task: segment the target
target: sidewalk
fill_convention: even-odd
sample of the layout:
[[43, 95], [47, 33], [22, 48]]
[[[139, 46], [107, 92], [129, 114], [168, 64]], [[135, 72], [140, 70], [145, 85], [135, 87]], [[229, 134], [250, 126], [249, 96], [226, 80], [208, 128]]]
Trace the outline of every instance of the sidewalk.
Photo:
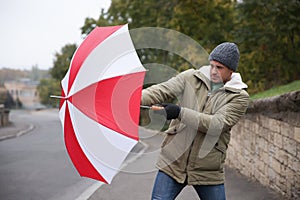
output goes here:
[[[149, 153], [156, 151], [158, 155], [158, 147], [159, 149], [161, 136], [152, 136], [143, 141], [148, 145], [148, 147], [144, 154], [133, 162], [128, 164], [113, 180], [111, 184], [107, 185], [104, 184], [95, 191], [88, 200], [126, 200], [130, 199], [147, 200], [151, 199], [151, 193], [154, 181], [157, 171], [154, 167], [155, 161], [152, 167], [148, 167], [154, 161], [150, 161], [153, 157], [157, 158], [157, 156], [148, 156]], [[243, 176], [233, 169], [226, 167], [225, 170], [225, 185], [227, 200], [276, 200], [283, 199], [280, 195], [263, 186], [259, 182], [247, 180], [247, 177]], [[195, 191], [191, 186], [187, 186], [179, 195], [176, 200], [197, 200], [199, 199]], [[143, 134], [141, 130], [139, 134]], [[141, 171], [145, 168], [144, 172]]]
[[12, 110], [9, 116], [10, 125], [4, 127], [0, 127], [0, 141], [3, 140], [12, 138], [20, 136], [28, 132], [34, 128], [32, 124], [29, 123], [22, 120], [23, 119], [18, 118], [18, 111]]
[[[151, 192], [156, 173], [156, 172], [151, 173], [139, 174], [129, 174], [120, 172], [122, 173], [118, 174], [110, 185], [103, 185], [87, 200], [127, 200], [131, 199], [146, 200], [150, 200], [151, 196]], [[227, 200], [280, 200], [284, 198], [258, 183], [258, 182], [249, 181], [246, 177], [242, 176], [232, 169], [226, 168], [226, 182], [225, 184]], [[199, 200], [196, 193], [191, 186], [187, 186], [179, 195], [175, 200]]]

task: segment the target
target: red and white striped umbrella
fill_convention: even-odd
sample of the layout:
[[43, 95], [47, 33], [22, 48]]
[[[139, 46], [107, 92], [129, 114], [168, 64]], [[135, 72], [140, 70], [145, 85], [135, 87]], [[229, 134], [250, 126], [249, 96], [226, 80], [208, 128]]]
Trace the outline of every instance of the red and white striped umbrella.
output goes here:
[[136, 145], [139, 139], [138, 132], [141, 92], [146, 69], [142, 65], [138, 57], [129, 34], [127, 25], [103, 27], [96, 27], [86, 38], [75, 52], [68, 71], [61, 82], [62, 88], [62, 94], [59, 113], [63, 128], [65, 143], [68, 153], [73, 163], [80, 175], [102, 181], [106, 183], [110, 183], [119, 170], [124, 160], [133, 147]]

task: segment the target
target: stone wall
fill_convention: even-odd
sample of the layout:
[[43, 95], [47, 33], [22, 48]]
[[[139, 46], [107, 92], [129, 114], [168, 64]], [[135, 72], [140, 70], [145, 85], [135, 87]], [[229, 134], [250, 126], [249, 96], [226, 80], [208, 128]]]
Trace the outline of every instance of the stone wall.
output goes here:
[[[266, 115], [258, 111], [252, 112], [250, 107], [250, 111], [246, 114], [232, 130], [230, 143], [227, 156], [227, 165], [238, 170], [241, 174], [245, 175], [251, 179], [256, 180], [285, 196], [288, 199], [300, 199], [300, 126], [294, 123], [289, 123], [287, 119], [283, 120], [271, 118], [272, 114]], [[296, 116], [298, 119], [292, 121], [300, 121], [299, 112], [289, 116]]]

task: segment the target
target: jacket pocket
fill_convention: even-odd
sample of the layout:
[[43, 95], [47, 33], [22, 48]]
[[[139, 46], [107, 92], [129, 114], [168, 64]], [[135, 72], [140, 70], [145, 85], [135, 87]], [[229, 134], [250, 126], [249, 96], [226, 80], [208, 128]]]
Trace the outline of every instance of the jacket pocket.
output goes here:
[[165, 132], [165, 133], [170, 134], [177, 134], [177, 133], [182, 131], [186, 126], [185, 124], [179, 122], [179, 120], [175, 119], [177, 120], [173, 120], [170, 125], [168, 129]]
[[225, 152], [226, 150], [217, 146], [215, 146], [204, 158], [200, 158], [198, 155], [195, 163], [195, 167], [197, 170], [206, 171], [218, 171], [223, 168], [224, 162], [225, 162], [226, 152]]

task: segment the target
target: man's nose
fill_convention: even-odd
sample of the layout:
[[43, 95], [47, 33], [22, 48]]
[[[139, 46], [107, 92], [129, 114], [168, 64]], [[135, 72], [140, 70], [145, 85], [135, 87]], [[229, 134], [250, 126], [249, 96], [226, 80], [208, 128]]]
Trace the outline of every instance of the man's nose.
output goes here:
[[216, 67], [213, 67], [211, 68], [212, 74], [217, 74], [218, 72]]

